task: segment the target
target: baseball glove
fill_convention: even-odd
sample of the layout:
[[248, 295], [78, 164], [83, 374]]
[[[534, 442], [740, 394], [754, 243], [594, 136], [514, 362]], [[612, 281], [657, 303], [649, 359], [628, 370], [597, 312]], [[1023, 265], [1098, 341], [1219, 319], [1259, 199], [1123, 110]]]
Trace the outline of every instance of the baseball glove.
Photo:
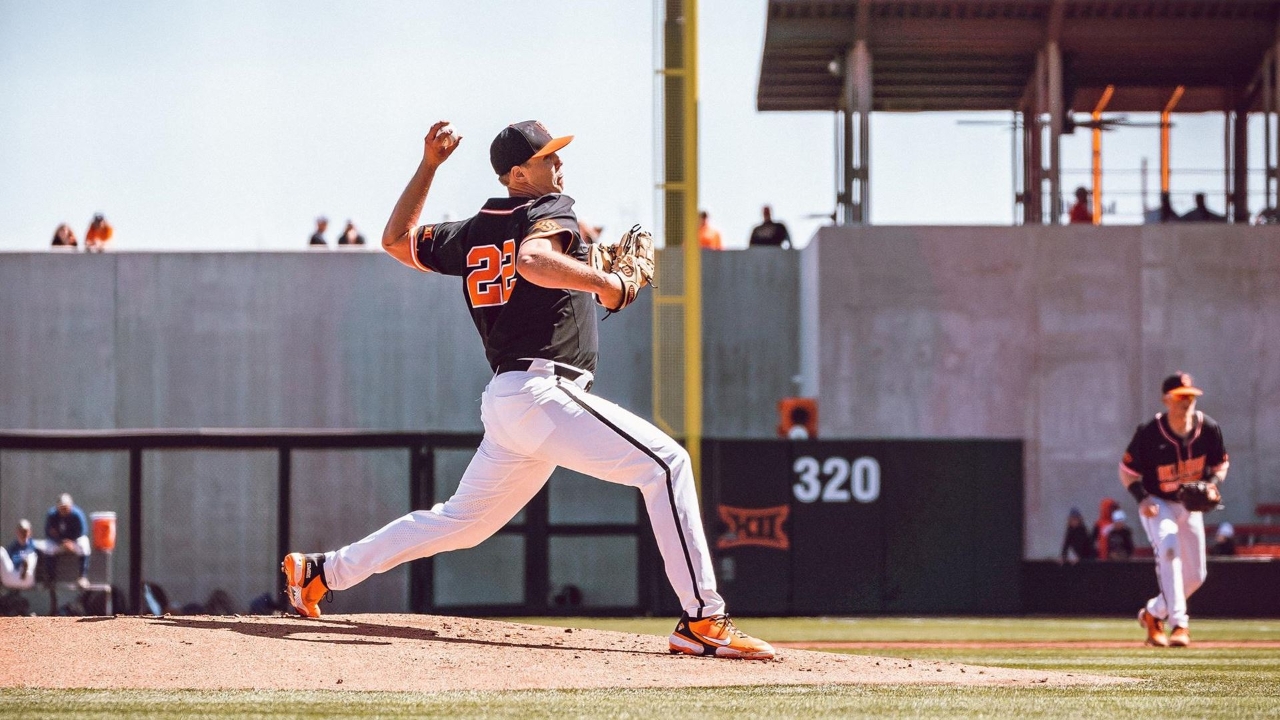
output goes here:
[[1215, 510], [1221, 507], [1221, 494], [1216, 484], [1208, 481], [1197, 481], [1181, 485], [1177, 493], [1177, 500], [1182, 503], [1187, 510], [1205, 512]]
[[[655, 270], [653, 241], [650, 233], [636, 225], [625, 233], [616, 245], [610, 246], [596, 244], [591, 246], [590, 261], [592, 266], [604, 272], [616, 275], [621, 281], [623, 294], [620, 304], [612, 308], [605, 306], [611, 313], [620, 311], [634, 301], [643, 287], [652, 283]], [[597, 294], [597, 302], [603, 304]]]

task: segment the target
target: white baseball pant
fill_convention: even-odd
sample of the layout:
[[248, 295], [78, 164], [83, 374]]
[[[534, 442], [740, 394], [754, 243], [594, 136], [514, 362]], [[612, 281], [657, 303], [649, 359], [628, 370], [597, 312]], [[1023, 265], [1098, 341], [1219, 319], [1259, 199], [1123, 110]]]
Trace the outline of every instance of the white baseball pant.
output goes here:
[[39, 552], [48, 555], [57, 555], [71, 552], [77, 556], [84, 557], [91, 555], [91, 546], [89, 537], [85, 534], [75, 539], [76, 550], [70, 551], [65, 549], [60, 541], [39, 538], [33, 539], [34, 544]]
[[0, 546], [0, 585], [6, 588], [22, 590], [29, 589], [34, 586], [36, 565], [38, 561], [38, 553], [29, 553], [20, 565], [15, 566], [6, 548]]
[[1140, 516], [1155, 555], [1159, 589], [1159, 593], [1147, 602], [1146, 609], [1153, 617], [1165, 620], [1173, 627], [1188, 627], [1187, 599], [1202, 585], [1207, 576], [1206, 549], [1203, 512], [1190, 512], [1180, 503], [1152, 497], [1159, 512], [1153, 517]]
[[554, 375], [553, 362], [539, 360], [527, 371], [506, 372], [494, 377], [483, 392], [480, 415], [486, 432], [454, 495], [435, 509], [413, 511], [357, 542], [326, 554], [324, 572], [329, 589], [342, 590], [402, 563], [448, 551], [475, 546], [505, 525], [543, 486], [556, 466], [641, 490], [669, 580], [687, 614], [696, 619], [724, 613], [724, 602], [718, 593], [694, 487], [694, 479], [687, 452], [658, 428], [619, 406], [585, 391], [592, 377], [588, 372], [572, 381]]

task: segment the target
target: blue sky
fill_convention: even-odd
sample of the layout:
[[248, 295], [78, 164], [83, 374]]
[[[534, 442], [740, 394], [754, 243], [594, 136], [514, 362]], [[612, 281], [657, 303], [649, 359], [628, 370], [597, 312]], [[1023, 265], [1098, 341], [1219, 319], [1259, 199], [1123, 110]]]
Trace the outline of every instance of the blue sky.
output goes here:
[[[350, 3], [316, 2], [28, 2], [0, 1], [0, 251], [46, 248], [56, 224], [68, 221], [82, 238], [92, 213], [103, 210], [116, 227], [115, 250], [302, 249], [318, 214], [331, 218], [330, 240], [349, 217], [374, 241], [420, 156], [422, 135], [435, 119], [450, 119], [464, 137], [463, 145], [439, 174], [423, 220], [468, 216], [490, 195], [502, 194], [486, 161], [488, 142], [505, 123], [534, 118], [577, 139], [564, 153], [568, 186], [582, 217], [617, 234], [634, 222], [654, 224], [654, 3], [586, 0]], [[700, 5], [701, 201], [730, 246], [742, 246], [766, 202], [800, 239], [809, 238], [834, 206], [833, 119], [829, 113], [758, 113], [754, 105], [765, 22], [764, 0], [701, 0]], [[880, 115], [872, 120], [872, 222], [1006, 224], [1011, 221], [1009, 134], [1001, 127], [960, 127], [956, 115]], [[1209, 115], [1176, 118], [1173, 166], [1206, 171], [1174, 175], [1175, 192], [1222, 191], [1222, 118]], [[1137, 191], [1139, 161], [1148, 157], [1153, 184], [1159, 143], [1154, 129], [1129, 129], [1106, 134], [1104, 164], [1119, 171], [1107, 186]], [[1088, 169], [1088, 133], [1063, 139], [1063, 167]], [[1134, 222], [1138, 196], [1117, 194], [1117, 222]], [[1250, 150], [1257, 168], [1262, 154], [1256, 141]], [[1067, 192], [1087, 176], [1067, 176]], [[1177, 196], [1175, 207], [1190, 208], [1189, 196]]]

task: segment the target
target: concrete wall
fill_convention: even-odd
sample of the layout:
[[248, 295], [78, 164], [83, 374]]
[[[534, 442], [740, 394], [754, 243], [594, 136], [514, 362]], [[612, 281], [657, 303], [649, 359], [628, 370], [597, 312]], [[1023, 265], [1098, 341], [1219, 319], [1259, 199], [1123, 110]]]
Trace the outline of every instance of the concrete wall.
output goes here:
[[[490, 374], [462, 300], [459, 279], [414, 273], [378, 253], [347, 253], [272, 253], [0, 254], [0, 428], [81, 429], [235, 427], [295, 427], [479, 431], [478, 398]], [[274, 586], [274, 457], [271, 453], [153, 452], [145, 455], [145, 577], [159, 581], [179, 602], [202, 601], [219, 586], [243, 604]], [[710, 301], [705, 314], [706, 435], [714, 437], [774, 437], [776, 399], [795, 393], [798, 253], [767, 250], [705, 254], [703, 271]], [[351, 452], [294, 453], [295, 496], [305, 499], [294, 512], [294, 538], [299, 548], [329, 548], [354, 540], [407, 510], [407, 453]], [[123, 453], [4, 453], [0, 455], [0, 527], [6, 534], [20, 516], [37, 518], [63, 490], [71, 492], [86, 510], [115, 509], [127, 528], [127, 459]], [[651, 296], [647, 292], [635, 306], [601, 323], [602, 356], [595, 391], [651, 418]], [[552, 515], [557, 522], [634, 520], [633, 491], [558, 473], [552, 480]], [[522, 589], [518, 571], [511, 587], [470, 572], [477, 563], [508, 562], [482, 546], [436, 563], [442, 602], [507, 601]], [[408, 574], [402, 567], [340, 595], [334, 611], [405, 607]], [[587, 571], [552, 557], [556, 577], [625, 576], [635, 553], [615, 560], [603, 556]], [[456, 484], [470, 453], [448, 453], [437, 468], [442, 496]], [[117, 579], [127, 578], [128, 537], [122, 531], [114, 565]]]
[[[1280, 259], [1280, 229], [1191, 225], [1119, 228], [827, 228], [802, 252], [761, 249], [704, 254], [705, 435], [718, 438], [773, 438], [779, 397], [820, 394], [820, 431], [825, 438], [1026, 438], [1026, 550], [1034, 558], [1056, 553], [1067, 510], [1077, 504], [1091, 518], [1101, 496], [1125, 497], [1114, 474], [1117, 458], [1137, 422], [1159, 410], [1158, 380], [1176, 368], [1192, 372], [1207, 392], [1201, 407], [1222, 422], [1234, 463], [1221, 520], [1249, 521], [1254, 503], [1280, 498]], [[480, 431], [477, 401], [489, 374], [455, 279], [420, 275], [376, 253], [0, 254], [0, 428], [295, 427]], [[146, 540], [147, 572], [184, 600], [203, 600], [219, 583], [244, 604], [274, 581], [274, 463], [255, 454], [148, 453], [146, 511], [166, 523]], [[364, 534], [406, 510], [407, 458], [396, 452], [334, 452], [294, 458], [297, 488], [317, 499], [294, 515], [298, 547], [331, 547]], [[38, 517], [65, 489], [87, 509], [124, 509], [128, 460], [121, 454], [2, 453], [0, 457], [0, 532], [7, 536], [18, 516]], [[647, 292], [638, 305], [601, 323], [602, 355], [597, 392], [651, 418], [651, 305]], [[552, 513], [560, 521], [607, 507], [634, 508], [629, 490], [554, 478]], [[405, 575], [398, 569], [342, 596], [335, 610], [381, 609], [407, 598]], [[463, 457], [438, 469], [442, 490], [462, 472]], [[208, 556], [210, 572], [186, 573], [189, 555]], [[471, 557], [436, 572], [466, 577]], [[593, 503], [577, 501], [589, 485]]]
[[[478, 400], [490, 372], [461, 297], [460, 279], [419, 274], [377, 253], [33, 254], [0, 254], [0, 429], [76, 429], [238, 427], [294, 427], [480, 431]], [[144, 577], [160, 582], [178, 602], [204, 601], [215, 588], [224, 588], [243, 605], [275, 585], [275, 454], [268, 452], [148, 452], [144, 457], [147, 524]], [[294, 539], [300, 548], [330, 548], [357, 539], [408, 510], [408, 453], [394, 451], [294, 453]], [[85, 510], [114, 509], [127, 528], [127, 457], [122, 453], [53, 454], [0, 452], [0, 530], [7, 537], [20, 516], [42, 525], [43, 513], [62, 491], [70, 491]], [[652, 307], [647, 293], [639, 303], [601, 325], [602, 354], [596, 391], [648, 417], [651, 413], [649, 347]], [[401, 568], [341, 595], [333, 611], [403, 608], [407, 602], [407, 571]], [[632, 490], [605, 485], [591, 497], [633, 510]], [[122, 531], [113, 566], [118, 582], [127, 579], [128, 537]], [[455, 485], [469, 455], [460, 462], [440, 460], [437, 479]]]
[[800, 253], [776, 248], [757, 248], [746, 251], [703, 253], [704, 436], [716, 438], [777, 438], [777, 400], [800, 393], [799, 333], [800, 329], [799, 276]]
[[825, 437], [932, 438], [990, 437], [1026, 439], [1026, 553], [1033, 558], [1057, 554], [1069, 508], [1079, 506], [1091, 522], [1102, 496], [1118, 497], [1131, 514], [1135, 508], [1117, 480], [1117, 462], [1136, 425], [1160, 411], [1159, 382], [1176, 369], [1191, 372], [1206, 393], [1199, 406], [1222, 423], [1232, 462], [1225, 509], [1212, 519], [1251, 522], [1255, 502], [1280, 500], [1280, 312], [1280, 229], [1213, 225], [1168, 225], [1120, 228], [885, 227], [824, 229], [803, 253], [801, 298], [808, 318], [803, 334], [805, 387], [821, 396], [820, 433]]

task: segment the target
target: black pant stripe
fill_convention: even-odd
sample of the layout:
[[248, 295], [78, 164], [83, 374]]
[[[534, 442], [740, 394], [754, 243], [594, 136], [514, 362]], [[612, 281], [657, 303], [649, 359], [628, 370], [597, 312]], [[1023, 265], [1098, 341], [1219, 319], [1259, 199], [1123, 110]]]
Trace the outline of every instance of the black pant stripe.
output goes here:
[[589, 405], [576, 392], [577, 386], [557, 378], [558, 383], [562, 390], [581, 407], [653, 460], [663, 469], [666, 479], [666, 486], [674, 523], [682, 548], [695, 598], [699, 605], [698, 619], [702, 619], [702, 613], [706, 605], [699, 591], [699, 586], [692, 559], [676, 507], [672, 474], [670, 466], [637, 439], [628, 434]]

